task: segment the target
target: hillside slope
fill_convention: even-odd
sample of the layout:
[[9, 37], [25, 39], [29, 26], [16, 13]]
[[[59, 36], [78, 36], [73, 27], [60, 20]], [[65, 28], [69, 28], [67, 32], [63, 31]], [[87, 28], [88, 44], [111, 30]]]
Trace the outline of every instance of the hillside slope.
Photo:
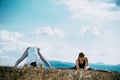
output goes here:
[[83, 71], [84, 72], [74, 70], [66, 69], [54, 69], [56, 68], [46, 69], [37, 67], [35, 68], [30, 68], [30, 67], [25, 69], [21, 68], [6, 67], [1, 66], [0, 69], [0, 80], [120, 80], [120, 73], [112, 72], [97, 71], [93, 70]]

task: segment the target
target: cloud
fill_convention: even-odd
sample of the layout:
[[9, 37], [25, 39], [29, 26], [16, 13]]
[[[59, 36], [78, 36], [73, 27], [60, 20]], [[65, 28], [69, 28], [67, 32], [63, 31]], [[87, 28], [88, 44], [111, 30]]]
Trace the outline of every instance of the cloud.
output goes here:
[[[36, 39], [30, 39], [31, 42], [25, 40], [30, 38], [28, 36], [33, 37], [31, 36], [39, 35], [43, 35], [43, 33], [47, 35], [48, 36], [56, 37], [56, 34], [58, 37], [57, 30], [56, 32], [55, 28], [46, 27], [42, 27], [42, 28], [33, 31], [32, 34], [34, 35], [28, 34], [27, 35], [27, 36], [24, 34], [21, 35], [23, 36], [18, 36], [15, 34], [13, 34], [14, 33], [16, 33], [11, 31], [5, 30], [1, 32], [8, 33], [9, 33], [8, 40], [6, 37], [5, 39], [3, 38], [0, 40], [3, 42], [0, 42], [0, 57], [1, 61], [7, 61], [5, 62], [0, 62], [0, 66], [1, 64], [5, 64], [5, 65], [9, 63], [11, 64], [15, 63], [16, 60], [21, 56], [23, 52], [26, 48], [26, 47], [31, 46], [39, 47], [41, 50], [41, 52], [46, 59], [53, 60], [59, 60], [71, 62], [75, 62], [75, 61], [78, 56], [79, 52], [76, 50], [75, 49], [73, 45], [69, 45], [59, 40], [50, 39], [46, 38], [40, 39], [42, 38]], [[114, 56], [113, 52], [114, 53], [117, 55], [115, 55], [116, 59], [110, 64], [117, 64], [119, 63], [118, 52], [119, 52], [118, 49], [108, 48], [98, 49], [98, 47], [96, 50], [94, 46], [93, 48], [95, 49], [89, 49], [88, 48], [88, 53], [91, 53], [90, 54], [86, 54], [86, 57], [87, 55], [91, 63], [96, 61], [96, 62], [100, 61], [108, 63], [111, 63], [108, 61], [104, 61], [107, 59], [111, 59], [110, 57]], [[102, 36], [106, 34], [107, 35], [111, 35], [111, 32], [110, 32], [106, 30], [101, 30], [101, 27], [90, 26], [86, 25], [88, 26], [83, 26], [80, 30], [82, 31], [80, 31], [82, 35], [83, 36], [87, 34], [88, 36], [88, 34], [96, 36]], [[82, 49], [86, 51], [87, 51], [87, 49]], [[77, 48], [81, 47], [82, 46], [78, 46]], [[15, 32], [19, 34], [22, 34], [17, 32]], [[17, 37], [15, 37], [11, 36], [13, 35]], [[51, 34], [51, 36], [49, 35], [47, 34]], [[13, 33], [11, 35], [9, 34]], [[102, 54], [103, 56], [103, 57], [101, 56]], [[58, 31], [59, 33], [59, 28]], [[96, 60], [94, 59], [97, 58]], [[60, 31], [62, 31], [61, 29]], [[2, 34], [3, 36], [3, 33]], [[48, 40], [45, 40], [46, 39]], [[57, 44], [54, 44], [55, 43]], [[102, 59], [103, 58], [105, 59]]]
[[0, 32], [0, 41], [15, 41], [19, 39], [19, 38], [23, 36], [23, 34], [16, 32], [12, 32], [5, 30], [1, 29]]
[[[33, 38], [33, 36], [37, 35], [35, 34], [39, 35], [43, 35], [43, 33], [46, 37], [46, 35], [52, 37], [62, 37], [64, 36], [64, 32], [61, 30], [48, 27], [44, 27], [46, 28], [42, 28], [35, 30], [37, 31], [32, 32], [33, 35], [29, 34], [27, 34], [28, 36], [27, 36], [24, 34], [19, 33], [17, 32], [5, 30], [1, 30], [0, 33], [0, 58], [1, 60], [5, 60], [7, 62], [2, 63], [4, 62], [0, 62], [0, 66], [2, 64], [9, 64], [7, 63], [11, 62], [11, 64], [15, 63], [15, 62], [20, 56], [26, 48], [27, 47], [29, 46], [38, 47], [40, 48], [43, 55], [44, 56], [47, 58], [47, 59], [51, 59], [52, 61], [53, 57], [55, 58], [58, 57], [56, 58], [60, 57], [57, 55], [65, 54], [63, 52], [66, 51], [65, 49], [69, 49], [66, 47], [64, 47], [64, 45], [59, 46], [61, 47], [60, 49], [58, 45], [62, 44], [56, 41], [55, 40], [53, 43], [53, 38], [52, 40], [46, 40], [39, 38], [34, 37], [34, 38], [35, 39], [31, 39], [31, 37]], [[56, 55], [55, 56], [55, 52], [54, 48], [57, 48], [59, 52], [60, 51], [64, 51], [61, 53]], [[54, 44], [54, 42], [58, 43], [56, 45], [52, 45]], [[30, 36], [30, 40], [31, 41], [27, 41], [27, 39], [29, 40], [29, 36]], [[14, 60], [13, 62], [11, 58], [15, 59]], [[46, 57], [47, 55], [49, 58]]]
[[115, 3], [110, 3], [100, 2], [96, 0], [59, 0], [60, 2], [66, 5], [72, 14], [71, 17], [74, 18], [79, 18], [83, 20], [88, 20], [86, 21], [90, 20], [88, 21], [94, 20], [92, 21], [99, 20], [99, 21], [106, 20], [120, 20], [120, 11], [116, 9], [118, 8], [117, 7]]
[[88, 35], [96, 37], [102, 37], [100, 36], [105, 37], [111, 36], [111, 32], [107, 30], [102, 30], [101, 27], [97, 26], [92, 26], [86, 25], [88, 26], [82, 26], [80, 29], [80, 33], [79, 31], [80, 36], [84, 36]]
[[19, 55], [22, 54], [22, 53], [24, 49], [25, 51], [26, 47], [30, 46], [34, 46], [34, 44], [29, 42], [25, 42], [23, 38], [27, 39], [28, 38], [24, 37], [24, 34], [18, 32], [12, 31], [1, 29], [0, 32], [0, 65], [10, 65], [14, 63], [15, 63], [16, 59], [20, 57]]
[[48, 26], [49, 27], [43, 27], [35, 30], [30, 33], [38, 35], [43, 35], [51, 37], [64, 37], [64, 31], [56, 28], [52, 28]]
[[0, 48], [0, 55], [4, 54], [3, 53], [3, 52]]
[[[90, 63], [103, 62], [109, 64], [114, 64], [112, 65], [119, 64], [120, 63], [119, 59], [120, 53], [119, 55], [120, 49], [120, 48], [110, 47], [104, 47], [100, 48], [92, 48], [88, 50], [88, 53], [90, 53], [86, 55], [89, 57]], [[112, 59], [114, 56], [114, 60]]]
[[20, 51], [26, 47], [31, 46], [35, 45], [34, 44], [27, 42], [26, 42], [22, 39], [26, 37], [24, 37], [25, 35], [24, 34], [17, 32], [16, 32], [12, 31], [14, 32], [2, 29], [0, 31], [0, 45], [1, 53], [4, 53], [5, 55], [5, 52], [13, 51], [17, 51], [15, 50]]

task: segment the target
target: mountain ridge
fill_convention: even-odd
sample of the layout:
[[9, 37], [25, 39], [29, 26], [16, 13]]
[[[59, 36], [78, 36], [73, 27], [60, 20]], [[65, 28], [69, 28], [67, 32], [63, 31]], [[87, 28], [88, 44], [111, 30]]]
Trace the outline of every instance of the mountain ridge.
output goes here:
[[[117, 65], [111, 65], [99, 62], [100, 63], [91, 63], [89, 64], [89, 68], [93, 69], [94, 70], [101, 70], [108, 71], [119, 72], [120, 74], [120, 65], [119, 64]], [[69, 62], [65, 62], [57, 60], [50, 60], [49, 62], [51, 66], [51, 68], [64, 68], [68, 69], [74, 67], [75, 65], [75, 63]], [[47, 68], [47, 67], [43, 62], [44, 67]], [[18, 67], [22, 68], [24, 66], [22, 65]]]
[[[111, 65], [102, 63], [98, 64], [100, 63], [90, 63], [89, 66], [90, 68], [98, 70], [96, 69], [100, 70], [111, 71], [119, 72], [120, 74], [120, 65], [119, 64], [117, 65]], [[59, 68], [70, 68], [75, 66], [75, 63], [70, 62], [66, 62], [60, 61], [53, 60], [49, 61], [52, 67]]]

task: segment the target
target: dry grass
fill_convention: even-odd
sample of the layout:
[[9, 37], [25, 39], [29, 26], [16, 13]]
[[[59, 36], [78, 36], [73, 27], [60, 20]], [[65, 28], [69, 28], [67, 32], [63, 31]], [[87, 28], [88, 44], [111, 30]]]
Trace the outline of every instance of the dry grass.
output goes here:
[[[36, 68], [29, 68], [31, 67], [23, 69], [19, 68], [15, 68], [11, 67], [1, 66], [0, 69], [0, 80], [115, 80], [120, 80], [120, 73], [110, 72], [92, 71], [94, 70], [84, 71], [83, 70], [82, 75], [80, 75], [80, 71], [72, 70], [70, 70], [66, 69], [68, 70], [56, 69], [52, 69]], [[80, 79], [80, 76], [82, 76], [82, 78]]]

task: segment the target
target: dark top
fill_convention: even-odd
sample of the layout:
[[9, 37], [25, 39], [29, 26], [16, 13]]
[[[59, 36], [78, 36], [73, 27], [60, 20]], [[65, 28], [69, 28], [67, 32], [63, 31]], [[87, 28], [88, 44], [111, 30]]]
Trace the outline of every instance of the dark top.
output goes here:
[[84, 62], [81, 64], [79, 61], [79, 68], [85, 68], [85, 59]]
[[[84, 63], [83, 61], [82, 65], [79, 61], [79, 68], [85, 68], [85, 63], [86, 63], [84, 59]], [[74, 67], [70, 67], [69, 69], [77, 69], [76, 64]]]

